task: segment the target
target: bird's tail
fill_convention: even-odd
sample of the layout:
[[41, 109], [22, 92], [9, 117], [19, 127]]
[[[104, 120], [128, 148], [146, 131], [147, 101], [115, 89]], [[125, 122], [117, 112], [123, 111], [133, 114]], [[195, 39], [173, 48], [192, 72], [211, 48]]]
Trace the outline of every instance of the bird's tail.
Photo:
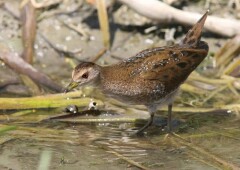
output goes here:
[[209, 12], [209, 9], [201, 18], [188, 32], [185, 37], [180, 43], [181, 45], [198, 46], [198, 44], [201, 38], [201, 33], [206, 19]]

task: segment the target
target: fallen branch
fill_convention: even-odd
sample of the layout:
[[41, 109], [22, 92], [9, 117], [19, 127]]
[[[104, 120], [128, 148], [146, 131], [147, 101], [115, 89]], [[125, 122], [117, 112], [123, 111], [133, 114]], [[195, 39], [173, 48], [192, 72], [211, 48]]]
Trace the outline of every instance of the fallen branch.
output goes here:
[[33, 66], [23, 60], [19, 55], [19, 54], [11, 50], [3, 44], [0, 44], [0, 60], [1, 60], [11, 68], [15, 70], [19, 73], [27, 75], [38, 84], [40, 84], [54, 91], [60, 92], [61, 90], [62, 92], [62, 87], [50, 79], [49, 77], [35, 69]]
[[[130, 0], [132, 1], [126, 0], [118, 0], [121, 2], [125, 4], [137, 12], [144, 16], [162, 23], [178, 23], [186, 25], [193, 25], [201, 16], [201, 14], [190, 12], [180, 10], [172, 7], [160, 1], [156, 0]], [[230, 37], [234, 36], [235, 35], [240, 34], [240, 21], [232, 19], [228, 19], [211, 16], [208, 16], [204, 26], [208, 31], [225, 36]]]
[[13, 80], [9, 80], [2, 82], [0, 82], [0, 89], [4, 88], [9, 85], [13, 85], [18, 84], [21, 82], [17, 79], [11, 79]]

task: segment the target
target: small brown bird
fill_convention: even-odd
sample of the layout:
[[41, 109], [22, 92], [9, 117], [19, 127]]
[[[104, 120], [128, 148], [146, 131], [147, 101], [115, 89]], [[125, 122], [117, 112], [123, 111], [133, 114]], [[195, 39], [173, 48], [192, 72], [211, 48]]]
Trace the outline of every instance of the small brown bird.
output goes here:
[[72, 73], [72, 80], [66, 89], [65, 92], [69, 91], [77, 86], [92, 85], [102, 90], [103, 93], [111, 97], [126, 103], [138, 105], [145, 105], [150, 113], [150, 118], [146, 125], [139, 129], [137, 133], [138, 134], [142, 132], [152, 124], [154, 115], [158, 107], [164, 105], [168, 105], [168, 130], [171, 131], [171, 116], [173, 100], [180, 86], [187, 78], [190, 74], [204, 59], [207, 56], [209, 47], [207, 43], [200, 40], [203, 27], [208, 14], [208, 10], [197, 23], [188, 32], [183, 40], [179, 44], [171, 46], [159, 47], [144, 50], [132, 57], [117, 64], [103, 67], [91, 62], [83, 62], [76, 66]]

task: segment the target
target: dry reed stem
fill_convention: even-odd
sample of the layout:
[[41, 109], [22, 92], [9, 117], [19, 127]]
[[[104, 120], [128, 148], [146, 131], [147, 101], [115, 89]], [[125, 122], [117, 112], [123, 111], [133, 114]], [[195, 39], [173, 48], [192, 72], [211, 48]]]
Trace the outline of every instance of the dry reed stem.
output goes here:
[[121, 154], [115, 151], [111, 150], [106, 152], [111, 153], [113, 154], [119, 158], [127, 162], [132, 165], [137, 167], [143, 170], [151, 170], [149, 168], [144, 166], [133, 160], [128, 158]]
[[98, 19], [100, 24], [100, 28], [102, 33], [103, 43], [106, 48], [109, 49], [110, 45], [110, 39], [109, 24], [107, 12], [105, 1], [106, 0], [96, 0], [96, 2], [98, 13]]
[[171, 136], [174, 141], [175, 139], [177, 143], [181, 145], [183, 145], [187, 147], [191, 150], [193, 150], [193, 152], [198, 153], [199, 157], [201, 155], [205, 160], [207, 159], [212, 165], [212, 163], [218, 166], [219, 168], [226, 169], [238, 170], [240, 167], [237, 166], [224, 160], [221, 158], [209, 152], [204, 149], [197, 146], [189, 142], [185, 139], [178, 135], [174, 133]]

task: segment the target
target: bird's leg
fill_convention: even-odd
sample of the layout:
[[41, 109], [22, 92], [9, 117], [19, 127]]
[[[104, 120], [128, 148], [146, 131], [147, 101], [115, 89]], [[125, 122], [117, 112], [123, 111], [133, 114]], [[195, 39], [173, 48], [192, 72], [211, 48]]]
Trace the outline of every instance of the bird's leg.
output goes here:
[[168, 132], [171, 133], [172, 129], [172, 125], [171, 121], [172, 117], [172, 104], [169, 104], [168, 107], [168, 123], [167, 128], [168, 126]]
[[150, 115], [150, 117], [148, 121], [143, 127], [139, 129], [136, 133], [138, 135], [142, 134], [142, 132], [150, 126], [151, 126], [152, 122], [153, 124], [154, 112], [151, 112]]

